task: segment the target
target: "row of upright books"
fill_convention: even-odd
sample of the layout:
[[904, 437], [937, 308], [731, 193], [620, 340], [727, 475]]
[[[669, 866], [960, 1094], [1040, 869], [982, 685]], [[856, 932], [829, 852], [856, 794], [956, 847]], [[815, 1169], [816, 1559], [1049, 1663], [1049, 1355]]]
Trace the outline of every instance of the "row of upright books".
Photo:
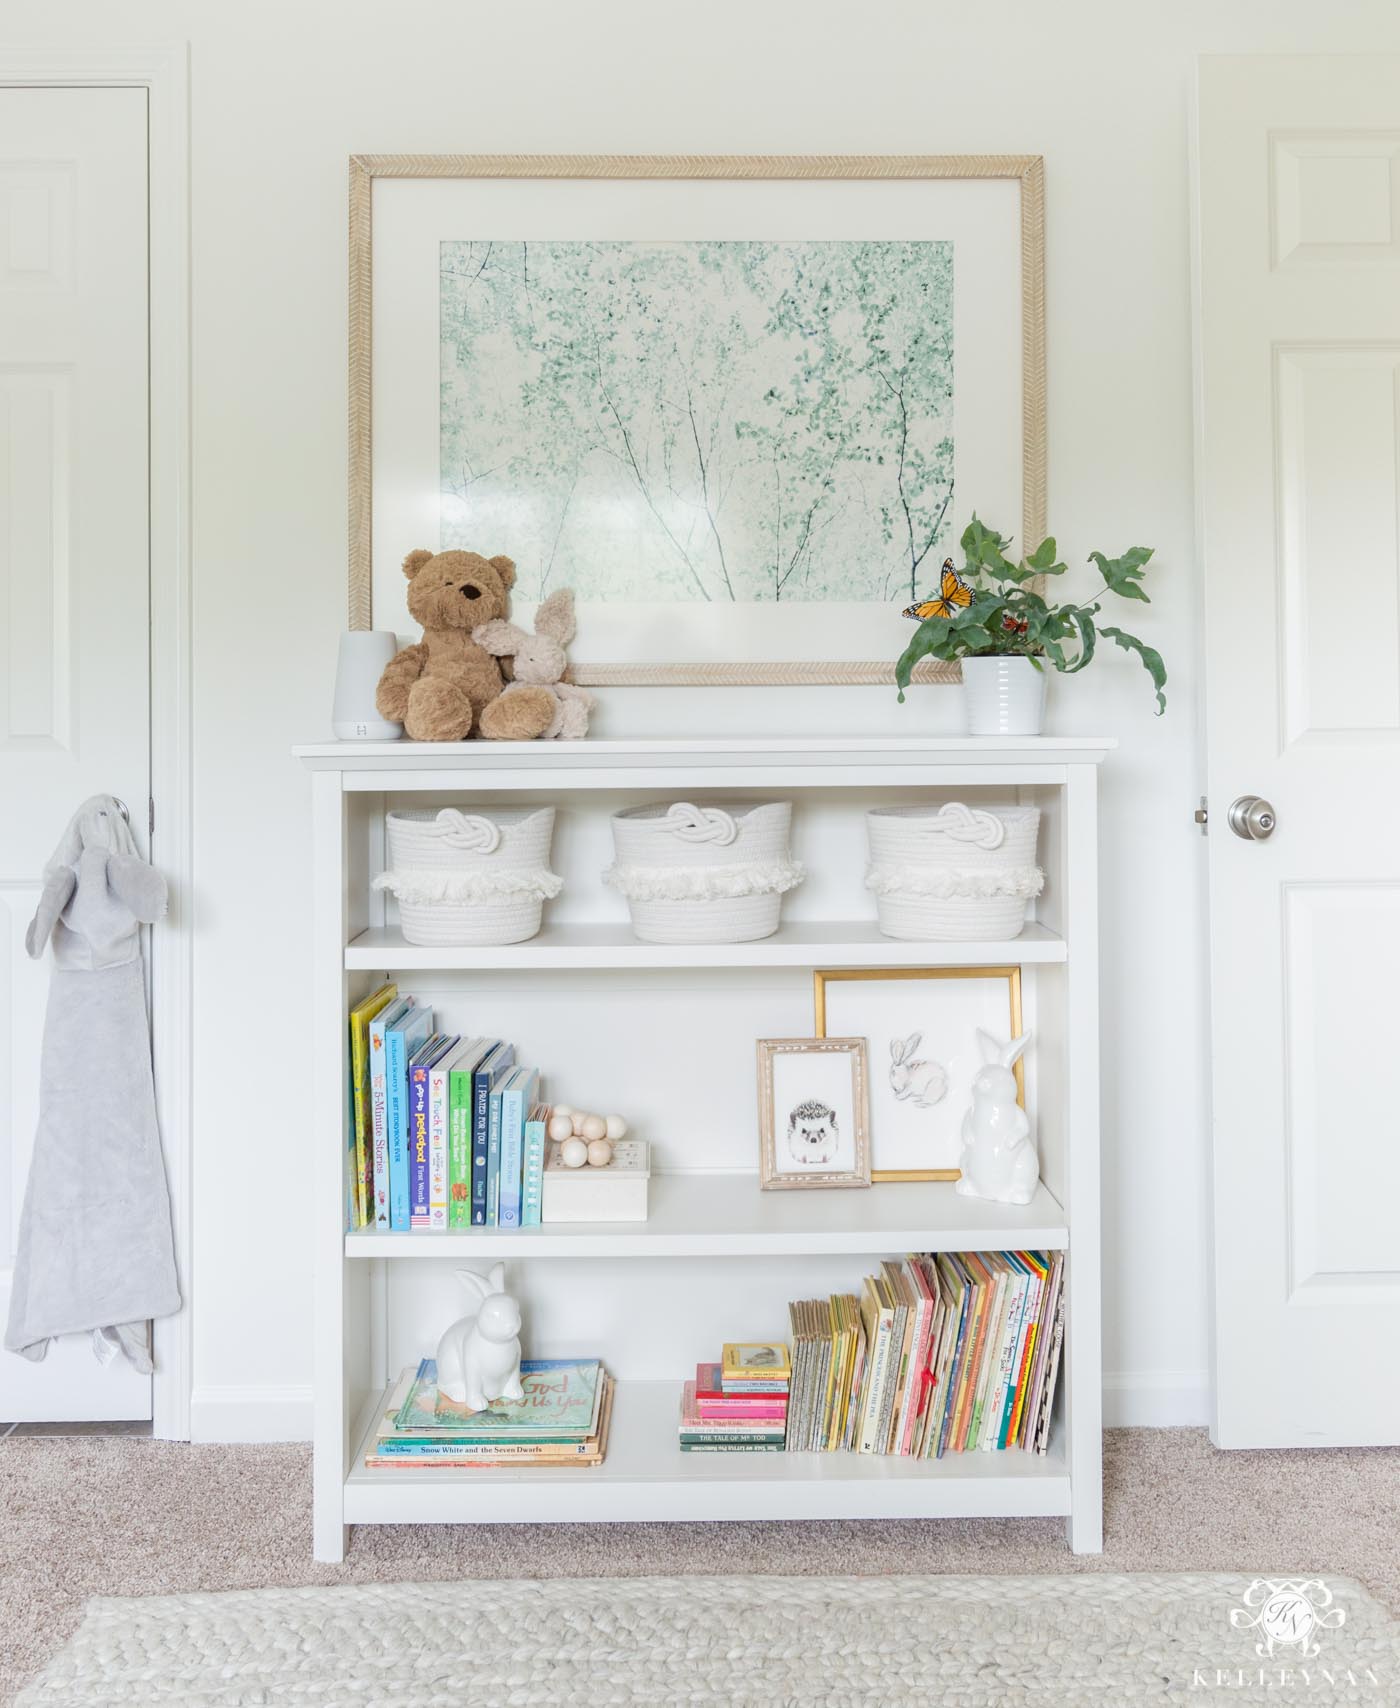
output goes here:
[[861, 1293], [791, 1303], [792, 1373], [786, 1440], [787, 1451], [835, 1451], [940, 1458], [947, 1452], [1013, 1450], [1046, 1453], [1062, 1349], [1064, 1317], [1063, 1252], [951, 1252], [884, 1262], [877, 1274], [865, 1277]]
[[433, 1011], [390, 983], [352, 1009], [349, 1019], [351, 1084], [346, 1159], [346, 1227], [428, 1231], [475, 1226], [526, 1227], [540, 1225], [547, 1110], [538, 1102], [539, 1071], [516, 1062], [515, 1046], [503, 1040], [438, 1032]]
[[443, 1396], [437, 1388], [435, 1359], [424, 1359], [406, 1368], [389, 1394], [383, 1418], [364, 1458], [367, 1468], [487, 1469], [505, 1466], [595, 1466], [605, 1459], [611, 1414], [613, 1386], [612, 1378], [597, 1359], [524, 1360], [521, 1365], [522, 1399], [494, 1401], [485, 1411], [473, 1412]]

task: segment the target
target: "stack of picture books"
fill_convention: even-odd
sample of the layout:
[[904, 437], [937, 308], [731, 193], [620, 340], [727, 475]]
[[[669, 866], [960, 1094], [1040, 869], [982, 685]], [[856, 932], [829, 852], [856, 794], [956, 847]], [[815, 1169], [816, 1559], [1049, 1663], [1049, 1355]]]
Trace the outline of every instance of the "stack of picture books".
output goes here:
[[352, 1010], [349, 1021], [351, 1077], [346, 1169], [346, 1227], [413, 1232], [469, 1227], [528, 1227], [540, 1224], [547, 1110], [539, 1102], [538, 1070], [516, 1063], [514, 1046], [501, 1039], [462, 1036], [435, 1030], [433, 1011], [388, 983]]
[[427, 1359], [406, 1368], [389, 1393], [385, 1414], [364, 1461], [368, 1468], [402, 1467], [457, 1469], [527, 1466], [594, 1466], [605, 1458], [614, 1382], [597, 1359], [524, 1360], [521, 1366], [523, 1399], [495, 1402], [485, 1411], [473, 1412], [442, 1397], [436, 1387], [436, 1361]]
[[835, 1451], [940, 1458], [947, 1452], [1009, 1450], [1046, 1452], [1062, 1349], [1064, 1312], [1063, 1253], [1009, 1252], [945, 1253], [884, 1262], [878, 1274], [865, 1277], [861, 1293], [789, 1304], [794, 1348], [787, 1445], [789, 1451]]
[[679, 1428], [679, 1444], [682, 1452], [782, 1452], [785, 1447], [791, 1365], [786, 1345], [767, 1343], [733, 1343], [724, 1345], [721, 1362], [698, 1364], [695, 1379], [684, 1383]]

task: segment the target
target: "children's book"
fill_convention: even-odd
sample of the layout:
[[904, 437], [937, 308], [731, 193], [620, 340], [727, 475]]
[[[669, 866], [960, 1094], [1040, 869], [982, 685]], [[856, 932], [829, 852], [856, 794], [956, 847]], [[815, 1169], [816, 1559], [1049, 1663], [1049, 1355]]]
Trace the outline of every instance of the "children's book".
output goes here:
[[537, 1104], [530, 1108], [524, 1131], [524, 1151], [522, 1169], [522, 1200], [521, 1223], [522, 1227], [537, 1227], [541, 1225], [542, 1203], [542, 1181], [547, 1139], [546, 1129], [549, 1112], [548, 1105]]
[[369, 1025], [371, 1138], [372, 1146], [371, 1168], [374, 1226], [387, 1230], [390, 1226], [387, 1106], [388, 1089], [386, 1039], [388, 1027], [400, 1021], [416, 1004], [412, 995], [396, 999], [373, 1017]]
[[502, 1107], [505, 1080], [511, 1076], [507, 1074], [494, 1079], [488, 1099], [487, 1181], [487, 1202], [486, 1225], [491, 1228], [499, 1225], [499, 1203], [501, 1179]]
[[353, 1226], [360, 1229], [373, 1219], [372, 1194], [373, 1138], [371, 1120], [370, 1059], [369, 1035], [371, 1021], [391, 1004], [397, 996], [397, 985], [390, 983], [381, 987], [352, 1010], [349, 1017], [351, 1070], [351, 1123], [354, 1158], [351, 1174], [353, 1199]]
[[391, 1229], [407, 1231], [410, 1223], [408, 1062], [432, 1032], [433, 1012], [430, 1008], [415, 1008], [385, 1029], [386, 1087], [386, 1118], [388, 1143], [389, 1225]]
[[785, 1343], [725, 1343], [722, 1349], [722, 1380], [727, 1390], [735, 1383], [787, 1384], [791, 1374], [789, 1352]]
[[523, 1224], [523, 1161], [526, 1114], [534, 1103], [538, 1092], [538, 1071], [524, 1066], [518, 1066], [508, 1075], [502, 1086], [501, 1121], [501, 1140], [498, 1207], [498, 1225], [504, 1228], [520, 1228]]
[[430, 1164], [431, 1074], [435, 1065], [449, 1055], [459, 1040], [455, 1035], [433, 1034], [416, 1052], [409, 1062], [409, 1191], [411, 1228], [427, 1228], [430, 1224]]
[[686, 1381], [683, 1386], [679, 1432], [681, 1441], [718, 1442], [732, 1444], [763, 1443], [785, 1440], [786, 1427], [784, 1419], [713, 1419], [702, 1416], [698, 1409], [695, 1381]]
[[449, 1065], [448, 1138], [448, 1224], [451, 1229], [471, 1226], [472, 1132], [472, 1074], [490, 1046], [490, 1040], [476, 1038], [463, 1045]]
[[429, 1072], [429, 1228], [436, 1230], [448, 1228], [450, 1087], [450, 1072], [471, 1044], [457, 1040], [452, 1048], [433, 1064]]
[[514, 1047], [501, 1040], [494, 1040], [472, 1075], [472, 1131], [471, 1226], [486, 1226], [488, 1199], [488, 1151], [490, 1094], [498, 1080], [513, 1063]]
[[[499, 1466], [588, 1466], [602, 1463], [606, 1451], [614, 1389], [613, 1379], [602, 1371], [596, 1429], [588, 1435], [561, 1440], [493, 1441], [475, 1445], [429, 1438], [421, 1431], [410, 1437], [379, 1434], [364, 1460], [369, 1468], [402, 1468], [415, 1466], [444, 1469]], [[396, 1413], [391, 1405], [384, 1426], [392, 1430]], [[410, 1367], [395, 1395], [414, 1379]]]
[[495, 1400], [486, 1410], [475, 1413], [442, 1397], [437, 1391], [435, 1359], [421, 1360], [408, 1392], [394, 1417], [394, 1433], [423, 1432], [431, 1439], [494, 1441], [515, 1439], [580, 1438], [596, 1432], [601, 1397], [602, 1367], [597, 1359], [523, 1360], [520, 1368], [524, 1397], [519, 1401]]

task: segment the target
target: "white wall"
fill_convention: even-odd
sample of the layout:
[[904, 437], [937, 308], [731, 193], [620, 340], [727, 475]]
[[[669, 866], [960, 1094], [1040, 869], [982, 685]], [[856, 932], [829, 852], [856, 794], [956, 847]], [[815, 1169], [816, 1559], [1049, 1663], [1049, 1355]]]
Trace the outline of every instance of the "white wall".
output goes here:
[[[1158, 723], [1137, 667], [1115, 657], [1055, 692], [1052, 728], [1118, 734], [1123, 748], [1105, 776], [1104, 868], [1106, 1341], [1110, 1421], [1203, 1422], [1207, 1338], [1202, 844], [1189, 819], [1198, 787], [1197, 577], [1193, 546], [1186, 114], [1195, 51], [1361, 51], [1400, 48], [1400, 15], [1389, 0], [1177, 0], [1172, 4], [791, 0], [715, 0], [687, 9], [638, 0], [479, 5], [465, 0], [242, 0], [242, 4], [6, 0], [5, 42], [41, 46], [191, 41], [195, 374], [196, 916], [195, 1430], [204, 1436], [307, 1433], [311, 1294], [306, 1238], [310, 1095], [296, 1025], [308, 954], [306, 778], [287, 756], [291, 742], [326, 735], [332, 661], [345, 603], [345, 158], [353, 151], [1041, 152], [1047, 163], [1050, 518], [1070, 558], [1140, 542], [1157, 547], [1157, 602], [1141, 623], [1172, 669], [1170, 713]], [[938, 728], [950, 717], [945, 694], [930, 689], [900, 712], [876, 694], [750, 695], [727, 707], [708, 697], [656, 713], [662, 725], [839, 728], [856, 719]]]

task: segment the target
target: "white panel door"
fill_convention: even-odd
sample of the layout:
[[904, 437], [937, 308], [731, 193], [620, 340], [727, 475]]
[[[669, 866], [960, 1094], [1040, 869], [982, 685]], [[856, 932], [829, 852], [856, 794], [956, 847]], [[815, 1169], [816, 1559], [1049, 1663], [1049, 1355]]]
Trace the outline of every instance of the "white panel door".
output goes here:
[[[1400, 1443], [1400, 1094], [1393, 1065], [1400, 1031], [1400, 331], [1400, 57], [1206, 58], [1200, 68], [1198, 129], [1200, 466], [1205, 592], [1214, 1073], [1214, 1438], [1221, 1447]], [[1277, 826], [1265, 841], [1241, 839], [1226, 822], [1230, 803], [1249, 794], [1271, 802]]]
[[[25, 956], [23, 937], [38, 895], [43, 865], [76, 805], [93, 792], [110, 791], [128, 803], [143, 847], [149, 772], [149, 608], [147, 280], [147, 115], [144, 89], [0, 89], [0, 664], [0, 1149], [0, 1317], [8, 1314], [10, 1268], [37, 1113], [39, 1050], [49, 969]], [[151, 1413], [151, 1382], [122, 1361], [100, 1368], [85, 1336], [62, 1339], [39, 1365], [0, 1350], [0, 1421], [147, 1418]]]

